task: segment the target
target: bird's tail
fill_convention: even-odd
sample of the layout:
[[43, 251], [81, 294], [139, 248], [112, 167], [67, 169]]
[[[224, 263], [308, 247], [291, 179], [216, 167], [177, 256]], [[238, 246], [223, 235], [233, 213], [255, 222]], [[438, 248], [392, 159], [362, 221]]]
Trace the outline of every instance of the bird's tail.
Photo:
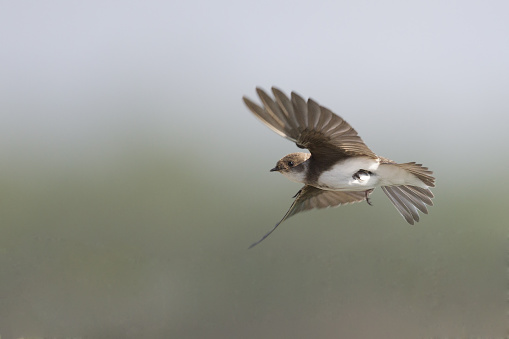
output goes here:
[[425, 214], [429, 213], [426, 205], [433, 206], [432, 198], [435, 197], [429, 188], [424, 188], [408, 185], [402, 185], [400, 186], [382, 186], [382, 189], [394, 205], [399, 212], [405, 219], [408, 223], [412, 225], [419, 220], [418, 209]]
[[435, 178], [432, 176], [433, 172], [428, 169], [428, 168], [414, 162], [400, 164], [392, 163], [390, 165], [396, 166], [415, 176], [421, 182], [415, 183], [420, 186], [410, 185], [394, 185], [382, 186], [383, 190], [399, 212], [405, 219], [409, 223], [413, 225], [419, 218], [418, 210], [425, 214], [429, 213], [426, 205], [433, 206], [432, 198], [435, 197], [428, 187], [435, 187]]
[[414, 175], [426, 185], [429, 187], [435, 187], [435, 178], [432, 176], [433, 172], [428, 169], [428, 168], [414, 162], [408, 162], [410, 163], [396, 164], [395, 165], [405, 170]]

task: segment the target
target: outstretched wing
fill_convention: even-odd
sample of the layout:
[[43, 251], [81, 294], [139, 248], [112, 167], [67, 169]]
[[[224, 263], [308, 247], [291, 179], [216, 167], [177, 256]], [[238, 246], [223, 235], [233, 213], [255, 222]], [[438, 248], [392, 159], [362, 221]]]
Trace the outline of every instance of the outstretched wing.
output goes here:
[[266, 125], [276, 133], [296, 143], [298, 147], [308, 149], [317, 161], [321, 158], [334, 156], [339, 158], [351, 156], [366, 156], [377, 159], [377, 157], [364, 143], [355, 130], [344, 120], [328, 109], [320, 105], [310, 98], [307, 102], [295, 92], [291, 92], [291, 99], [278, 89], [273, 86], [272, 91], [276, 99], [272, 99], [263, 89], [257, 88], [257, 92], [263, 104], [263, 108], [245, 97], [243, 99], [248, 108]]
[[295, 199], [293, 203], [282, 219], [266, 234], [258, 241], [252, 244], [249, 248], [254, 247], [266, 238], [284, 221], [290, 217], [300, 212], [316, 208], [318, 209], [337, 206], [345, 204], [363, 201], [366, 197], [365, 192], [351, 191], [334, 191], [322, 190], [312, 186], [306, 185], [295, 195]]

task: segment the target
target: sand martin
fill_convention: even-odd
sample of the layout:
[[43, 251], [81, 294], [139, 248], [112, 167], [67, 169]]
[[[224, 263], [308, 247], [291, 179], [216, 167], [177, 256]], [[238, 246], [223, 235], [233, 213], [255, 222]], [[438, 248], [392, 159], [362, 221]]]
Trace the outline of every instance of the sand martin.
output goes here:
[[426, 205], [432, 206], [433, 195], [429, 188], [435, 186], [433, 174], [428, 168], [414, 162], [400, 164], [386, 158], [378, 156], [369, 149], [351, 126], [343, 119], [311, 99], [305, 100], [293, 91], [289, 98], [280, 90], [273, 86], [274, 99], [261, 89], [256, 89], [263, 106], [258, 105], [246, 97], [242, 99], [254, 115], [273, 131], [295, 143], [301, 149], [307, 148], [311, 153], [291, 153], [280, 159], [271, 171], [277, 171], [293, 181], [304, 184], [294, 197], [294, 202], [281, 220], [266, 234], [258, 241], [250, 246], [251, 249], [271, 234], [283, 221], [300, 212], [316, 208], [323, 208], [358, 202], [365, 200], [371, 205], [369, 196], [376, 187], [381, 187], [392, 203], [410, 225], [419, 220], [418, 210], [426, 214], [428, 213]]

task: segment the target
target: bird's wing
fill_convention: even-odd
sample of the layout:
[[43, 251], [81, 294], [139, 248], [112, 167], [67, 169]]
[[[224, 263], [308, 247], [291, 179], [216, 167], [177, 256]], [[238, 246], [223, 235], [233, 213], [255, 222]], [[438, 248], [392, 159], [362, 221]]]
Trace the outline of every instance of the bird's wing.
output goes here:
[[293, 91], [290, 98], [273, 86], [272, 91], [276, 99], [272, 99], [263, 89], [257, 88], [257, 92], [262, 102], [263, 107], [256, 104], [245, 96], [243, 99], [246, 105], [254, 114], [258, 118], [271, 129], [278, 134], [296, 143], [298, 147], [308, 149], [316, 160], [332, 156], [338, 158], [353, 156], [366, 156], [377, 159], [377, 157], [364, 143], [355, 130], [344, 120], [328, 109], [320, 105], [310, 98], [307, 102]]
[[419, 217], [418, 210], [425, 214], [429, 213], [426, 205], [433, 206], [432, 198], [434, 197], [429, 188], [424, 188], [408, 185], [402, 185], [400, 186], [382, 186], [382, 189], [389, 198], [399, 212], [409, 224], [413, 225], [414, 223], [419, 221]]
[[253, 247], [265, 239], [284, 221], [290, 217], [300, 212], [316, 208], [319, 209], [329, 207], [333, 207], [345, 204], [363, 201], [367, 198], [365, 192], [351, 191], [333, 191], [323, 190], [306, 184], [295, 196], [295, 199], [293, 203], [282, 219], [273, 227], [273, 229], [266, 234], [258, 241], [251, 245], [249, 248]]

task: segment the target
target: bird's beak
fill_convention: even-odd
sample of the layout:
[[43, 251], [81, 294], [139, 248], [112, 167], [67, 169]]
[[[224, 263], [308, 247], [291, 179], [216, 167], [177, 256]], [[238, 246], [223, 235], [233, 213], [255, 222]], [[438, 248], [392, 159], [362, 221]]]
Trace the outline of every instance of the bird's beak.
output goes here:
[[270, 168], [270, 172], [278, 171], [280, 170], [276, 167], [278, 166], [275, 167], [271, 169]]

